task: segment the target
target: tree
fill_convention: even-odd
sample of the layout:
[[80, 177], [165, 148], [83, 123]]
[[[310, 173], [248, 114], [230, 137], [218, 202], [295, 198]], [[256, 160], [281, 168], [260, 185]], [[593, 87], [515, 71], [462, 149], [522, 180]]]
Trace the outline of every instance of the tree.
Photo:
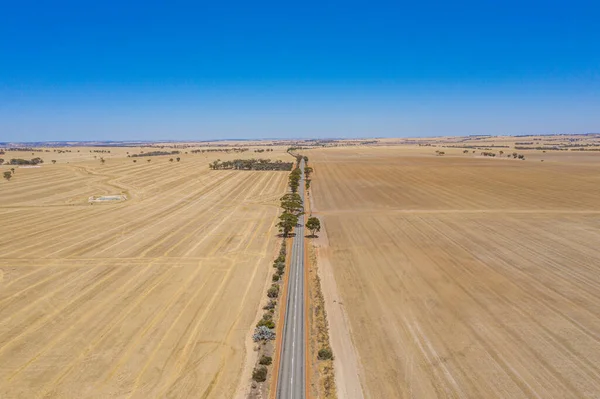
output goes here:
[[295, 168], [290, 174], [289, 179], [289, 185], [293, 193], [296, 193], [298, 189], [301, 176], [301, 171], [299, 168]]
[[105, 159], [102, 157], [101, 156], [100, 160], [103, 165], [105, 163]]
[[299, 194], [295, 193], [290, 193], [292, 194], [287, 194], [280, 198], [281, 202], [281, 206], [285, 211], [293, 214], [298, 215], [302, 214], [303, 209], [303, 205], [302, 200]]
[[7, 180], [9, 181], [11, 179], [12, 175], [13, 174], [9, 171], [5, 171], [7, 172], [4, 172], [3, 177]]
[[271, 365], [272, 363], [272, 357], [264, 355], [260, 358], [259, 363], [261, 365]]
[[260, 367], [256, 367], [253, 371], [252, 377], [254, 381], [258, 382], [262, 382], [266, 381], [267, 375], [267, 367], [265, 366], [258, 366]]
[[333, 359], [333, 355], [332, 351], [329, 347], [325, 347], [321, 349], [320, 349], [318, 353], [318, 359], [321, 360], [326, 360]]
[[306, 226], [311, 232], [311, 236], [315, 236], [315, 232], [320, 232], [321, 225], [320, 224], [320, 220], [316, 217], [309, 217], [308, 222], [307, 220]]
[[52, 163], [55, 164], [56, 162], [56, 160], [52, 160]]
[[308, 158], [309, 157], [305, 156], [303, 158], [306, 163], [308, 163]]
[[311, 167], [305, 167], [304, 171], [305, 177], [308, 179], [309, 178], [311, 173], [313, 172], [313, 168]]
[[286, 238], [291, 231], [298, 223], [298, 216], [288, 212], [284, 212], [279, 217], [280, 221], [277, 225], [284, 236]]
[[177, 157], [176, 160], [178, 162], [180, 162], [180, 157]]
[[279, 293], [279, 285], [275, 284], [271, 284], [273, 285], [268, 289], [267, 294], [268, 297], [271, 298], [277, 298]]
[[169, 161], [172, 162], [173, 162], [173, 158], [170, 158]]
[[15, 173], [15, 169], [13, 168], [11, 168], [11, 172], [14, 174]]

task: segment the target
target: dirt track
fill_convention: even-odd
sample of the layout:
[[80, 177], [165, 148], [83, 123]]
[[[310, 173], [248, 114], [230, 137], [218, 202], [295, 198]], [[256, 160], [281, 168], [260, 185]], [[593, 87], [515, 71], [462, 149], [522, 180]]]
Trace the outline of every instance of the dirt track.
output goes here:
[[[209, 171], [207, 162], [239, 155], [183, 155], [180, 163], [167, 161], [170, 157], [153, 157], [151, 163], [142, 158], [135, 163], [114, 151], [103, 166], [98, 160], [61, 163], [36, 169], [18, 169], [10, 182], [2, 181], [0, 253], [0, 397], [54, 397], [59, 398], [106, 397], [232, 397], [238, 385], [245, 355], [245, 345], [263, 292], [275, 244], [277, 201], [286, 188], [287, 172], [253, 172]], [[126, 192], [130, 200], [117, 204], [87, 205], [87, 196]]]
[[329, 254], [340, 295], [349, 318], [361, 365], [361, 379], [367, 398], [436, 397], [509, 398], [534, 397], [542, 398], [597, 397], [600, 387], [600, 206], [600, 162], [577, 162], [577, 155], [570, 154], [563, 160], [556, 154], [551, 162], [488, 159], [461, 155], [461, 150], [446, 150], [447, 157], [434, 157], [432, 149], [365, 148], [313, 150], [307, 153], [315, 170], [313, 188], [315, 209], [324, 219], [329, 239]]

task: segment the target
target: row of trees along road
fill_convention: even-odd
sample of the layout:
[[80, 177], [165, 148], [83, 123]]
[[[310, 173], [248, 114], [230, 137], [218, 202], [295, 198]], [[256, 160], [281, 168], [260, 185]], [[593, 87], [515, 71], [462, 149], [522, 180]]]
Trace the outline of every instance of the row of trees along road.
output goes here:
[[[311, 231], [311, 236], [314, 237], [316, 232], [320, 232], [321, 225], [320, 224], [320, 220], [316, 217], [310, 216], [305, 225], [307, 229]], [[310, 176], [313, 171], [313, 168], [309, 166], [305, 166], [304, 170], [305, 178], [305, 186], [308, 194], [310, 194], [309, 190], [311, 181]], [[305, 157], [305, 161], [307, 162], [307, 157]]]
[[[304, 215], [304, 211], [302, 199], [298, 193], [299, 186], [302, 172], [298, 165], [299, 165], [302, 159], [307, 163], [309, 157], [298, 155], [296, 157], [298, 162], [296, 168], [289, 174], [289, 186], [292, 192], [287, 194], [280, 198], [280, 205], [283, 211], [279, 218], [280, 220], [278, 224], [279, 230], [286, 238], [297, 224], [300, 216]], [[313, 237], [316, 232], [320, 231], [320, 222], [318, 218], [314, 217], [310, 217], [305, 225], [311, 232]], [[305, 176], [309, 176], [313, 169], [307, 166], [305, 168]]]

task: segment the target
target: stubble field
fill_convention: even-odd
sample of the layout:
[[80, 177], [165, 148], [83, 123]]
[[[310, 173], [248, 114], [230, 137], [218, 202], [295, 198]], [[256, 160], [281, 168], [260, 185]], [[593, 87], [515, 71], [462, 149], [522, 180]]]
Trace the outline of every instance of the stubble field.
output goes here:
[[[34, 169], [17, 168], [11, 181], [1, 181], [0, 215], [0, 398], [162, 397], [232, 398], [242, 375], [246, 344], [259, 306], [276, 243], [277, 203], [286, 186], [287, 172], [241, 172], [208, 170], [208, 163], [216, 159], [251, 158], [257, 155], [211, 154], [181, 155], [181, 162], [169, 162], [169, 157], [138, 158], [136, 163], [125, 157], [125, 149], [113, 149], [104, 164], [87, 153], [85, 157], [50, 155], [59, 161]], [[89, 195], [127, 194], [125, 203], [88, 205]], [[262, 157], [288, 159], [282, 151]]]
[[600, 174], [600, 162], [589, 154], [554, 155], [546, 162], [464, 156], [461, 150], [447, 150], [445, 157], [435, 157], [431, 148], [383, 147], [377, 148], [343, 148], [306, 151], [315, 170], [313, 178], [314, 212], [324, 219], [329, 243], [328, 255], [344, 308], [347, 312], [360, 364], [360, 378], [366, 398], [448, 397], [465, 398], [547, 398], [598, 397], [600, 390]]

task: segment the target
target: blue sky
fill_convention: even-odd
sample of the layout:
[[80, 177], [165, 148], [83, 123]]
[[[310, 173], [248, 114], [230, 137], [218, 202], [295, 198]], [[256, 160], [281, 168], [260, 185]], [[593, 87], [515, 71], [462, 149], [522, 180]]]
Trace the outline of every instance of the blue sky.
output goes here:
[[600, 131], [600, 4], [590, 1], [537, 1], [353, 2], [240, 2], [138, 2], [3, 1], [0, 16], [0, 141], [136, 139], [202, 139], [280, 137], [386, 137], [480, 134], [579, 133]]

